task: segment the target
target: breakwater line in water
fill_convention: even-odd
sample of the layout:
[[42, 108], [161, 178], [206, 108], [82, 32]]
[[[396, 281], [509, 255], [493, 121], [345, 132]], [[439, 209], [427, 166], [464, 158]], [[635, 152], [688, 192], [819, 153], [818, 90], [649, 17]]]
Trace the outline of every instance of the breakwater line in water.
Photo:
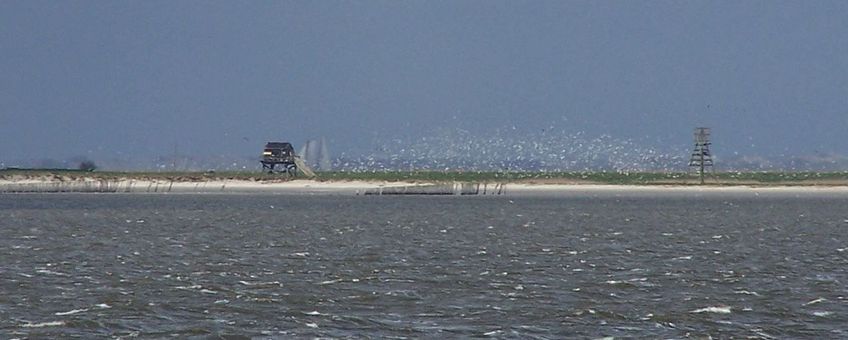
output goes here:
[[455, 183], [424, 185], [417, 185], [390, 187], [380, 187], [365, 191], [364, 195], [501, 195], [505, 193], [505, 184], [501, 183], [465, 183], [455, 182]]

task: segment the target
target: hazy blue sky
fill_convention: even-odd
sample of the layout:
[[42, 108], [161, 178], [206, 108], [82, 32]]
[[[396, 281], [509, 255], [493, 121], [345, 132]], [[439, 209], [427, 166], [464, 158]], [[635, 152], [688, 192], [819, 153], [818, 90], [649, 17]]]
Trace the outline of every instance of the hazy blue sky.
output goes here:
[[486, 1], [1, 1], [0, 10], [0, 159], [89, 155], [95, 158], [121, 151], [146, 156], [172, 153], [176, 142], [182, 151], [200, 154], [256, 154], [266, 140], [288, 140], [299, 144], [311, 137], [327, 136], [335, 153], [371, 147], [375, 135], [418, 137], [444, 126], [457, 126], [482, 134], [499, 127], [527, 133], [549, 127], [661, 143], [689, 144], [693, 126], [713, 126], [716, 153], [848, 153], [848, 1]]

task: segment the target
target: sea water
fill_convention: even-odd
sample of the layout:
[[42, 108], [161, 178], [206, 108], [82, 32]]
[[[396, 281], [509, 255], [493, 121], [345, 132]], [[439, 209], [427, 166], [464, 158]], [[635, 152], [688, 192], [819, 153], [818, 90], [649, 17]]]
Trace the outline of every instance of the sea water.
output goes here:
[[772, 196], [728, 195], [625, 195], [609, 193], [506, 197], [414, 197], [240, 194], [0, 194], [0, 338], [134, 337], [157, 338], [241, 338], [362, 337], [384, 338], [461, 337], [527, 338], [681, 337], [848, 338], [848, 198], [837, 195]]

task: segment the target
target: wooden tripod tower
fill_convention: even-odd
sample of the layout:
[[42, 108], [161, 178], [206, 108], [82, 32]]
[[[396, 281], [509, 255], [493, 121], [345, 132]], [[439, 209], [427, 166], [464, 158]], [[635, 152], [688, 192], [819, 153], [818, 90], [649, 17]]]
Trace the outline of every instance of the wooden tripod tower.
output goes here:
[[709, 147], [711, 145], [710, 138], [710, 128], [700, 127], [694, 129], [694, 136], [695, 146], [690, 158], [689, 163], [690, 169], [695, 168], [699, 175], [700, 179], [700, 184], [704, 184], [705, 167], [713, 167], [713, 162], [711, 153]]

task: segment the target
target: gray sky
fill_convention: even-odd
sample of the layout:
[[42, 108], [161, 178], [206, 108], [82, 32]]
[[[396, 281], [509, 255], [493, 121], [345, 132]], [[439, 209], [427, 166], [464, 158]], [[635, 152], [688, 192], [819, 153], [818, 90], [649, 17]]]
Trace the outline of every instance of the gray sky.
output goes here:
[[421, 137], [440, 127], [462, 127], [480, 135], [501, 127], [528, 133], [553, 126], [563, 130], [635, 139], [648, 143], [689, 145], [693, 126], [713, 126], [716, 153], [775, 154], [848, 153], [844, 139], [848, 118], [848, 1], [292, 1], [1, 1], [0, 16], [0, 159], [89, 155], [95, 159], [120, 152], [151, 156], [173, 153], [174, 146], [197, 155], [256, 154], [266, 140], [287, 140], [299, 145], [308, 138], [327, 136], [334, 153], [372, 148], [375, 136]]

